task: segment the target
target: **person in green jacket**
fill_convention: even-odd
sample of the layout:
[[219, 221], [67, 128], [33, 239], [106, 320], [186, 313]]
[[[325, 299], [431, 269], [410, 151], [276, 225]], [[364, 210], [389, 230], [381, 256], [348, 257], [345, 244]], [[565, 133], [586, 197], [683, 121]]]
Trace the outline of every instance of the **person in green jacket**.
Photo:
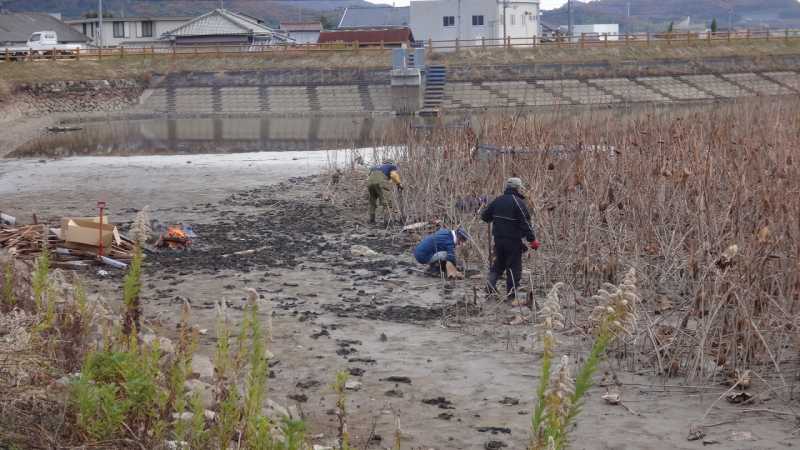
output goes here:
[[385, 192], [390, 189], [387, 182], [390, 180], [396, 185], [398, 189], [402, 190], [402, 186], [397, 166], [391, 161], [384, 161], [381, 165], [373, 166], [370, 170], [367, 184], [369, 196], [369, 223], [374, 225], [377, 206], [380, 201], [383, 208], [384, 216], [384, 224], [388, 224], [390, 211], [389, 202]]

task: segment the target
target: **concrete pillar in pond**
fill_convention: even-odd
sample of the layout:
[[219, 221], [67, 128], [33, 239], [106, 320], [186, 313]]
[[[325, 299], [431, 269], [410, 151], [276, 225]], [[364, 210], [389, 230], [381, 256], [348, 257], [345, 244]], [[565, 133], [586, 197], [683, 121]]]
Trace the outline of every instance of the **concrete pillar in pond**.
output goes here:
[[401, 68], [393, 69], [391, 73], [391, 87], [392, 107], [396, 114], [401, 115], [413, 115], [422, 107], [422, 82], [421, 73], [418, 68]]

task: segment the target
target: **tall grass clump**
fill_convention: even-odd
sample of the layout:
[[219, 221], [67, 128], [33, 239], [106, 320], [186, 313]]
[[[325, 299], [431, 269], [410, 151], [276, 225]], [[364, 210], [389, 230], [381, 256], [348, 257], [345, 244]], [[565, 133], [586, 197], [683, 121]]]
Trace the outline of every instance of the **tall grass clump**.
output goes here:
[[332, 386], [337, 398], [336, 405], [336, 415], [339, 423], [339, 427], [338, 431], [339, 435], [339, 446], [340, 450], [351, 450], [347, 419], [347, 408], [346, 385], [349, 375], [347, 371], [341, 371], [337, 373], [336, 378]]
[[636, 277], [634, 269], [630, 269], [626, 274], [622, 283], [618, 286], [608, 284], [593, 297], [599, 304], [592, 313], [595, 337], [591, 350], [578, 371], [574, 382], [571, 376], [569, 359], [564, 355], [554, 377], [549, 373], [555, 340], [547, 335], [559, 324], [561, 318], [557, 302], [556, 286], [552, 289], [543, 308], [544, 330], [543, 343], [545, 347], [542, 375], [537, 393], [537, 403], [534, 410], [532, 450], [559, 450], [567, 448], [569, 427], [574, 423], [581, 411], [584, 397], [593, 384], [593, 377], [610, 343], [620, 336], [633, 334], [636, 320], [636, 306], [639, 302], [636, 285]]
[[123, 304], [124, 308], [123, 319], [123, 327], [122, 331], [125, 336], [136, 336], [141, 327], [140, 319], [142, 314], [140, 300], [141, 284], [141, 271], [143, 259], [143, 253], [140, 245], [136, 245], [133, 253], [133, 257], [123, 283]]

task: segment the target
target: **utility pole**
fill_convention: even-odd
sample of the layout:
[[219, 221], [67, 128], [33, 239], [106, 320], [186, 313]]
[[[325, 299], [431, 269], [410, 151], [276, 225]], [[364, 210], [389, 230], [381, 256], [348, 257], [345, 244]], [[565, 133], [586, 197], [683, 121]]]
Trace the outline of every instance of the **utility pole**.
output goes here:
[[503, 0], [503, 45], [505, 46], [508, 34], [507, 33], [507, 21], [508, 23], [507, 12], [508, 2], [507, 0]]
[[733, 3], [730, 4], [729, 12], [728, 31], [729, 33], [732, 32], [732, 23], [733, 7]]
[[630, 18], [631, 14], [630, 15], [631, 3], [629, 0], [627, 3], [627, 17]]
[[98, 6], [98, 20], [99, 18], [98, 27], [98, 37], [97, 41], [100, 48], [102, 48], [103, 44], [103, 4], [102, 0], [97, 0], [99, 1]]
[[568, 0], [568, 28], [569, 42], [572, 43], [573, 41], [574, 21], [573, 17], [573, 13], [572, 0]]

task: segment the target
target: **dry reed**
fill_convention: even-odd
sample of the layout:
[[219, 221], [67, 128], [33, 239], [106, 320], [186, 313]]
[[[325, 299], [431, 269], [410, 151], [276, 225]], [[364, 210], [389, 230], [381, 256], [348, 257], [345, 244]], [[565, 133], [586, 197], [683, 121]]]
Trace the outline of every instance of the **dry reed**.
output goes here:
[[[797, 366], [800, 286], [800, 171], [797, 150], [800, 146], [800, 101], [748, 100], [742, 102], [691, 107], [620, 111], [555, 112], [542, 115], [486, 115], [470, 119], [470, 129], [442, 126], [424, 129], [399, 125], [379, 137], [373, 159], [389, 157], [398, 160], [406, 187], [402, 200], [404, 222], [440, 219], [447, 225], [463, 224], [475, 239], [475, 262], [488, 267], [487, 229], [474, 212], [483, 197], [498, 195], [506, 177], [518, 176], [524, 179], [542, 247], [530, 264], [532, 288], [543, 294], [545, 287], [563, 281], [587, 298], [606, 282], [620, 282], [622, 265], [636, 268], [647, 326], [638, 326], [636, 335], [614, 346], [613, 353], [630, 369], [649, 367], [661, 375], [682, 375], [692, 379], [726, 375], [749, 368], [766, 380], [789, 390], [784, 372]], [[507, 152], [475, 152], [476, 143], [491, 144]], [[586, 324], [589, 311], [576, 321]], [[358, 203], [355, 197], [336, 201]]]

